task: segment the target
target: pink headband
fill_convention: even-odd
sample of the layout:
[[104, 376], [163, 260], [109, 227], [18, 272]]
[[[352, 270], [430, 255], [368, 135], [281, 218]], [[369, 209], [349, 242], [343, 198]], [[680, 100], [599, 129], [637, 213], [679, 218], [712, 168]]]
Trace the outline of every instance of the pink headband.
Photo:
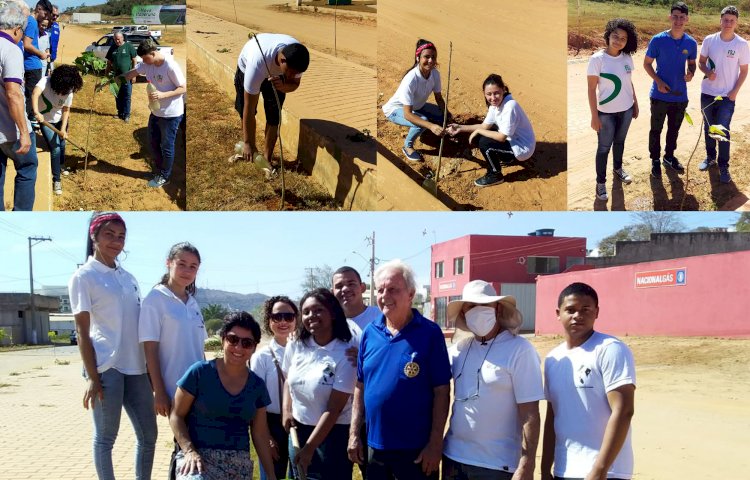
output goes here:
[[434, 45], [431, 43], [427, 43], [420, 46], [416, 49], [415, 56], [418, 57], [422, 51], [429, 48], [430, 49], [435, 49]]
[[124, 221], [120, 215], [116, 213], [109, 213], [97, 217], [92, 220], [90, 225], [89, 232], [91, 236], [94, 236], [97, 228], [102, 224], [106, 222], [113, 221], [118, 221], [125, 225]]

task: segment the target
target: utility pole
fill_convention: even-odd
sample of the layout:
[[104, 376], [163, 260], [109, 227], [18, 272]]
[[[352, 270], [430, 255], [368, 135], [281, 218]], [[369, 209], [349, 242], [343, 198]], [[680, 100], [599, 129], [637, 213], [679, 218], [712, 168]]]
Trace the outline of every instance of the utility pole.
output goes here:
[[[32, 331], [35, 332], [37, 331], [36, 326], [36, 321], [34, 297], [33, 267], [32, 254], [32, 247], [44, 241], [49, 241], [53, 240], [49, 237], [28, 237], [29, 251], [29, 261], [30, 283], [30, 297], [31, 317], [31, 321]], [[38, 343], [39, 334], [37, 334], [36, 343]], [[32, 244], [32, 241], [37, 242]]]
[[370, 243], [371, 247], [370, 270], [370, 305], [375, 305], [374, 294], [374, 272], [376, 260], [375, 253], [375, 233], [374, 230], [371, 237], [366, 237], [366, 240]]

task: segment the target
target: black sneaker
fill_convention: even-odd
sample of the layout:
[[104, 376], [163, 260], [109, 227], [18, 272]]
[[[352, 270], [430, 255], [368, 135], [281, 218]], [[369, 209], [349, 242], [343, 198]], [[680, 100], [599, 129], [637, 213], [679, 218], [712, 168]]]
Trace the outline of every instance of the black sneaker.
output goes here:
[[607, 201], [608, 197], [605, 183], [597, 183], [596, 186], [596, 198], [601, 201]]
[[726, 184], [731, 183], [731, 175], [730, 175], [728, 167], [723, 167], [725, 168], [720, 168], [720, 174], [719, 178], [720, 182]]
[[682, 173], [685, 171], [684, 166], [680, 164], [680, 162], [673, 156], [665, 156], [662, 163], [666, 166], [671, 168], [677, 172]]
[[621, 168], [619, 169], [612, 170], [614, 174], [622, 183], [629, 184], [633, 181], [631, 177], [625, 170]]
[[651, 172], [651, 176], [657, 179], [661, 179], [662, 174], [661, 169], [660, 163], [657, 161], [653, 161], [652, 164]]
[[504, 178], [502, 173], [487, 173], [486, 175], [474, 181], [474, 184], [479, 187], [485, 187], [497, 184], [504, 183]]

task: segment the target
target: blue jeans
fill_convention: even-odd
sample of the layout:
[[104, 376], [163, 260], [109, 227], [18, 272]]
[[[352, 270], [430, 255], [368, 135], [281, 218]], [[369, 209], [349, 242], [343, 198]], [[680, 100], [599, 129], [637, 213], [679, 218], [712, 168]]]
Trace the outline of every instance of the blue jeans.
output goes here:
[[115, 480], [112, 459], [112, 451], [120, 426], [120, 420], [123, 407], [130, 419], [136, 435], [135, 468], [135, 479], [140, 480], [150, 480], [157, 436], [157, 427], [151, 386], [147, 374], [135, 375], [126, 375], [112, 368], [100, 374], [104, 400], [95, 399], [93, 411], [94, 427], [94, 435], [93, 446], [95, 466], [99, 480]]
[[[387, 117], [388, 120], [399, 125], [410, 127], [403, 145], [408, 148], [413, 148], [415, 140], [427, 129], [417, 126], [405, 119], [404, 115], [403, 108], [399, 108]], [[433, 104], [426, 104], [421, 108], [412, 112], [422, 119], [433, 123], [442, 125], [443, 119], [443, 113], [437, 105]]]
[[129, 81], [125, 81], [120, 87], [118, 94], [116, 98], [116, 106], [118, 113], [118, 117], [122, 119], [129, 118], [131, 113], [131, 103], [132, 85]]
[[155, 160], [155, 166], [159, 174], [165, 179], [169, 179], [174, 161], [175, 144], [175, 140], [180, 123], [182, 119], [182, 115], [175, 117], [158, 117], [152, 114], [149, 116], [148, 129], [148, 133], [151, 147]]
[[31, 145], [29, 151], [23, 155], [19, 155], [14, 152], [20, 147], [20, 141], [13, 142], [8, 142], [0, 144], [0, 211], [4, 210], [4, 190], [7, 161], [9, 158], [13, 160], [16, 173], [14, 187], [14, 192], [13, 211], [32, 211], [35, 198], [35, 186], [38, 162], [36, 150], [36, 135], [30, 134]]
[[632, 107], [623, 112], [609, 113], [598, 112], [599, 119], [601, 123], [601, 127], [598, 133], [598, 145], [596, 155], [596, 183], [606, 183], [606, 177], [607, 159], [611, 148], [613, 155], [613, 169], [616, 170], [622, 168], [624, 144], [630, 124], [632, 120], [633, 109]]
[[[58, 134], [45, 125], [41, 125], [42, 136], [43, 136], [50, 152], [52, 175], [54, 181], [60, 181], [61, 167], [64, 163], [66, 141], [61, 139]], [[51, 123], [56, 129], [61, 130], [62, 120], [55, 123]]]
[[[707, 158], [713, 159], [717, 159], [716, 145], [717, 141], [709, 137], [708, 131], [709, 125], [721, 125], [725, 127], [729, 130], [731, 121], [735, 107], [735, 102], [730, 100], [726, 97], [719, 101], [714, 102], [714, 97], [710, 95], [701, 94], [701, 108], [704, 112], [707, 120], [704, 124], [704, 133]], [[728, 169], [730, 146], [730, 142], [719, 141], [718, 154], [718, 164], [720, 169]], [[730, 133], [728, 130], [725, 135], [730, 139]]]

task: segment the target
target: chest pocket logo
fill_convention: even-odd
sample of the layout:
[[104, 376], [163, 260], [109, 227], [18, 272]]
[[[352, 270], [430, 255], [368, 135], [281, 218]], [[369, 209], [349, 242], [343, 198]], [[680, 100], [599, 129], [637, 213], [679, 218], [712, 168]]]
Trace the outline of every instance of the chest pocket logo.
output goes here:
[[331, 364], [332, 363], [327, 362], [324, 367], [322, 376], [321, 381], [321, 385], [333, 385], [335, 376], [335, 365]]
[[583, 365], [578, 368], [575, 377], [576, 388], [594, 388], [591, 384], [591, 376], [593, 372], [590, 366]]

